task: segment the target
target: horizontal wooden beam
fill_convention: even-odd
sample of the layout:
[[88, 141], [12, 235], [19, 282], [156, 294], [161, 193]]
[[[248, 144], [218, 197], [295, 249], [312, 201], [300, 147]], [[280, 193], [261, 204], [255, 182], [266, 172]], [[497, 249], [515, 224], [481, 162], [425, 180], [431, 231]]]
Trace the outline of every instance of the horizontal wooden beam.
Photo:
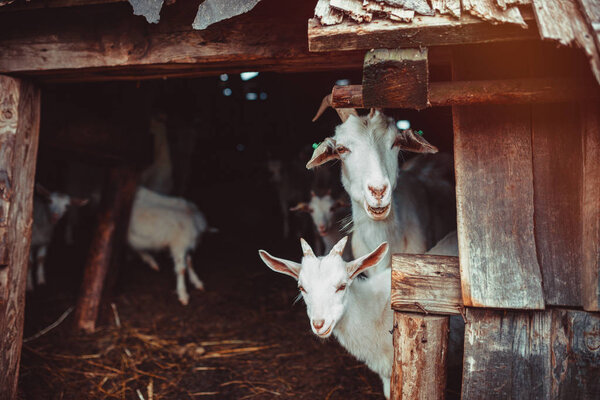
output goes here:
[[[468, 105], [477, 104], [504, 104], [539, 103], [569, 101], [576, 101], [582, 98], [599, 98], [599, 93], [595, 89], [594, 84], [575, 79], [541, 78], [528, 78], [524, 79], [490, 80], [468, 81], [434, 82], [429, 83], [429, 107]], [[367, 104], [363, 98], [363, 87], [359, 85], [350, 85], [346, 86], [333, 86], [332, 104], [334, 108], [359, 108], [382, 107], [381, 104]], [[394, 108], [420, 108], [420, 104], [416, 104], [412, 107], [406, 107], [406, 100], [398, 96], [383, 107]]]
[[462, 309], [462, 300], [460, 278], [459, 261], [458, 257], [430, 255], [400, 254], [393, 254], [392, 259], [392, 280], [391, 307], [396, 311], [403, 311], [438, 314], [460, 314]]
[[309, 52], [306, 37], [306, 21], [313, 13], [314, 3], [286, 1], [263, 0], [250, 12], [212, 26], [202, 31], [193, 30], [191, 24], [197, 8], [197, 2], [179, 1], [162, 10], [160, 24], [148, 24], [143, 17], [134, 16], [128, 2], [81, 7], [41, 9], [11, 13], [0, 13], [0, 73], [31, 77], [48, 82], [151, 79], [171, 77], [189, 77], [220, 74], [224, 72], [261, 71], [302, 72], [362, 69], [364, 51], [348, 52], [336, 51], [325, 54]]
[[360, 24], [350, 21], [346, 21], [340, 24], [328, 26], [321, 25], [317, 18], [313, 18], [308, 21], [308, 30], [309, 50], [315, 52], [321, 52], [347, 50], [367, 50], [373, 48], [422, 47], [506, 41], [540, 39], [533, 17], [530, 13], [524, 13], [524, 19], [530, 28], [524, 29], [514, 24], [501, 24], [495, 25], [464, 13], [459, 20], [446, 15], [426, 16], [420, 16], [409, 23], [401, 23], [383, 20], [378, 20], [368, 23]]

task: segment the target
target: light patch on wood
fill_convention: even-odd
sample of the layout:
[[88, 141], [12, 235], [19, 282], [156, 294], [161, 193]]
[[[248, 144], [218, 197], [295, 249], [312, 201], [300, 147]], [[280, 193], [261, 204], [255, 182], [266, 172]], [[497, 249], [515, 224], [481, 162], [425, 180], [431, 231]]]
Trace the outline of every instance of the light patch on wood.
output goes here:
[[196, 16], [192, 25], [195, 30], [202, 30], [216, 23], [236, 16], [247, 12], [253, 9], [261, 0], [206, 0], [199, 5]]
[[343, 13], [337, 10], [333, 9], [330, 5], [330, 0], [319, 0], [315, 8], [315, 17], [319, 18], [321, 24], [328, 26], [329, 25], [334, 25], [342, 22], [343, 18]]
[[386, 4], [378, 0], [363, 0], [363, 8], [370, 12], [375, 13], [381, 13], [385, 14], [387, 18], [394, 21], [403, 22], [410, 22], [414, 19], [415, 14], [414, 10], [408, 10], [403, 8], [393, 7]]
[[158, 23], [160, 19], [160, 13], [164, 0], [128, 0], [132, 7], [134, 15], [144, 16], [148, 23]]
[[461, 5], [460, 0], [431, 0], [431, 4], [434, 11], [438, 11], [441, 14], [449, 14], [459, 19], [461, 15]]
[[533, 7], [538, 26], [539, 32], [542, 39], [553, 40], [558, 42], [563, 45], [568, 46], [573, 45], [582, 48], [585, 52], [590, 62], [592, 70], [598, 82], [600, 83], [600, 54], [594, 38], [596, 33], [592, 27], [588, 25], [584, 16], [580, 11], [575, 0], [533, 0]]
[[362, 0], [330, 0], [331, 7], [344, 12], [351, 18], [357, 22], [369, 22], [373, 19], [373, 14], [365, 10], [362, 6]]
[[504, 10], [506, 10], [508, 6], [521, 5], [531, 5], [532, 0], [496, 0], [498, 6]]
[[419, 14], [431, 16], [434, 15], [434, 11], [431, 8], [427, 0], [380, 0], [387, 4], [394, 7], [407, 9], [408, 10], [412, 10]]
[[524, 20], [518, 8], [514, 7], [504, 10], [498, 7], [494, 0], [462, 0], [463, 8], [464, 10], [477, 17], [495, 24], [500, 23], [510, 23], [519, 25], [524, 28], [528, 27], [527, 23]]

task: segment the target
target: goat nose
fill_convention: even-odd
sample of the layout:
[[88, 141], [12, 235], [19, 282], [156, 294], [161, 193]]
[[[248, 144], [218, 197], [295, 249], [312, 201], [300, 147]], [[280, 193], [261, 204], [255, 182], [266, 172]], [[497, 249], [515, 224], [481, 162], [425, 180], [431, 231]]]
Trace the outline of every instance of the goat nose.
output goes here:
[[368, 186], [368, 188], [371, 193], [376, 199], [381, 200], [385, 194], [387, 190], [388, 186], [386, 185], [384, 185], [380, 188], [376, 188], [372, 186]]
[[322, 319], [320, 320], [313, 320], [312, 323], [315, 329], [318, 330], [322, 328], [324, 324], [324, 320]]

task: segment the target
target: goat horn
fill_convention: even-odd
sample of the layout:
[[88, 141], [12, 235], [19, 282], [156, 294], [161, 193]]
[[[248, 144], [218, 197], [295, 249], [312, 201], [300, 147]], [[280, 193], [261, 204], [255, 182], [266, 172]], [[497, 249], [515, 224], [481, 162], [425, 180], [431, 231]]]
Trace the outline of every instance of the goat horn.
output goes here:
[[[324, 112], [328, 107], [332, 107], [332, 92], [324, 97], [315, 116], [313, 117], [312, 122], [315, 122]], [[358, 116], [356, 109], [350, 108], [334, 108], [338, 114], [342, 122], [344, 122], [352, 115]]]

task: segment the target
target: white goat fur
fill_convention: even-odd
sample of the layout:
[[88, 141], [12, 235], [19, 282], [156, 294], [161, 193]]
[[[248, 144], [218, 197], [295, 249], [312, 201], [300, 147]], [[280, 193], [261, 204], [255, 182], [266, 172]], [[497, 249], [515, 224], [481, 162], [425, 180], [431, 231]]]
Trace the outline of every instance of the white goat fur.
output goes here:
[[[306, 168], [312, 168], [334, 159], [340, 159], [342, 163], [342, 183], [352, 201], [352, 217], [353, 227], [352, 248], [354, 256], [361, 256], [373, 250], [382, 242], [389, 242], [392, 253], [423, 253], [440, 239], [428, 237], [432, 220], [429, 210], [427, 192], [416, 175], [410, 172], [399, 172], [398, 163], [398, 156], [401, 149], [414, 152], [433, 153], [438, 151], [418, 135], [410, 131], [398, 131], [393, 121], [377, 111], [361, 118], [351, 114], [343, 124], [337, 126], [334, 136], [325, 140], [315, 151]], [[390, 268], [391, 256], [389, 253], [376, 269]]]
[[138, 252], [143, 260], [149, 264], [151, 268], [158, 270], [158, 265], [154, 259], [147, 251], [168, 249], [173, 259], [176, 278], [176, 289], [179, 300], [183, 305], [187, 305], [189, 298], [185, 282], [185, 273], [187, 269], [190, 282], [198, 289], [203, 289], [204, 285], [193, 270], [191, 254], [204, 233], [210, 230], [204, 216], [193, 203], [181, 198], [162, 195], [142, 187], [139, 187], [134, 200], [128, 232], [128, 242], [131, 247]]
[[354, 279], [363, 271], [372, 267], [385, 257], [388, 250], [388, 243], [383, 243], [374, 251], [354, 261], [346, 262], [341, 257], [348, 237], [345, 237], [336, 244], [328, 255], [317, 258], [308, 244], [302, 239], [302, 244], [304, 256], [301, 264], [273, 257], [263, 250], [258, 251], [260, 256], [267, 266], [277, 272], [289, 275], [297, 279], [305, 303], [313, 332], [320, 337], [325, 338], [333, 334], [344, 348], [361, 361], [365, 362], [370, 369], [379, 374], [383, 383], [384, 393], [389, 399], [390, 379], [392, 370], [393, 352], [392, 337], [389, 332], [393, 324], [393, 314], [389, 306], [390, 300], [391, 275], [385, 271], [372, 275], [367, 279]]

